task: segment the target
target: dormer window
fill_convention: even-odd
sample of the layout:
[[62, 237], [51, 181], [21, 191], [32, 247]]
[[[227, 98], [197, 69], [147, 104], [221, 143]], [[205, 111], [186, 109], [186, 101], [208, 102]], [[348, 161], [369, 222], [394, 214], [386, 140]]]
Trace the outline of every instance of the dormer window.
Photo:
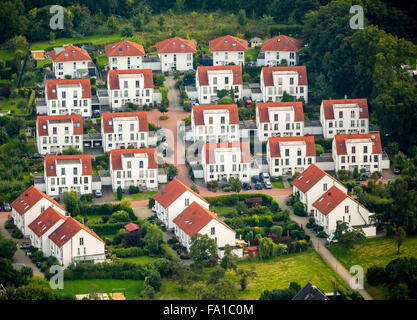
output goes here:
[[180, 47], [181, 48], [183, 49], [185, 47], [184, 44], [181, 44]]
[[113, 123], [112, 124], [112, 120], [108, 120], [108, 123], [111, 127]]
[[173, 40], [172, 45], [175, 46], [176, 42], [174, 41]]
[[232, 43], [232, 47], [236, 47], [236, 43]]

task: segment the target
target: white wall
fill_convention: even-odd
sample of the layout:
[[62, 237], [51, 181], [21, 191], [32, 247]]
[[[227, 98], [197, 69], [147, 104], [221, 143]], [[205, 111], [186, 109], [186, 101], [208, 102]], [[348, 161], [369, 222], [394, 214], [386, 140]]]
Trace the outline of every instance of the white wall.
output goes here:
[[[37, 144], [37, 149], [38, 153], [44, 155], [52, 153], [57, 153], [61, 152], [67, 148], [71, 146], [83, 152], [83, 135], [74, 135], [73, 122], [63, 123], [48, 124], [48, 136], [39, 136], [38, 131], [38, 122], [36, 122]], [[54, 126], [57, 129], [56, 134], [53, 134], [53, 130]], [[66, 127], [69, 130], [65, 130]]]
[[264, 65], [275, 66], [281, 64], [282, 60], [286, 59], [288, 66], [298, 65], [299, 60], [299, 56], [298, 52], [292, 51], [264, 51], [265, 53]]
[[52, 65], [53, 70], [57, 79], [65, 79], [65, 76], [69, 75], [73, 78], [77, 78], [77, 70], [84, 69], [88, 69], [88, 62], [90, 61], [84, 60], [80, 61], [73, 61], [57, 62], [53, 62]]
[[161, 61], [161, 71], [163, 72], [175, 70], [182, 71], [187, 71], [193, 69], [193, 53], [159, 53], [158, 55]]
[[261, 72], [260, 79], [260, 85], [263, 97], [263, 101], [265, 102], [270, 100], [274, 102], [281, 102], [284, 91], [288, 93], [298, 99], [303, 98], [306, 104], [308, 101], [308, 85], [298, 85], [298, 72], [294, 71], [273, 71], [274, 86], [265, 86], [263, 79], [263, 72]]
[[235, 65], [243, 65], [244, 63], [244, 51], [212, 51], [213, 53], [213, 66], [217, 66], [228, 65], [233, 62]]
[[50, 256], [51, 254], [51, 247], [49, 241], [49, 235], [53, 233], [57, 228], [65, 222], [65, 220], [63, 219], [59, 219], [54, 225], [50, 227], [48, 231], [44, 233], [41, 237], [39, 237], [31, 230], [30, 229], [30, 234], [31, 244], [35, 247], [42, 251], [46, 257]]
[[[80, 163], [74, 164], [57, 164], [55, 161], [56, 172], [56, 176], [52, 176], [50, 177], [46, 176], [46, 167], [45, 170], [46, 194], [52, 196], [56, 196], [72, 190], [80, 194], [87, 194], [92, 193], [92, 175], [83, 175], [82, 173], [83, 165], [81, 160]], [[61, 169], [65, 167], [65, 175], [63, 175]], [[74, 174], [74, 168], [77, 168], [77, 174]], [[77, 183], [75, 184], [74, 178], [77, 178]]]
[[108, 57], [109, 65], [109, 70], [117, 69], [120, 70], [138, 69], [142, 69], [142, 56], [110, 56]]

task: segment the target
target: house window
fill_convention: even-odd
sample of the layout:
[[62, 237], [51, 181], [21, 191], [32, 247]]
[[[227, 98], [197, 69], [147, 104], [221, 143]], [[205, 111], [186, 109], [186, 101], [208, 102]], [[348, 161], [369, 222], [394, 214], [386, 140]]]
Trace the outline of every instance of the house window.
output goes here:
[[185, 206], [189, 206], [189, 199], [187, 198], [185, 198]]
[[343, 111], [339, 111], [339, 118], [341, 118], [342, 120], [343, 116]]
[[324, 185], [323, 183], [323, 191], [327, 191], [327, 187], [328, 189], [327, 184], [326, 182]]
[[349, 206], [345, 206], [345, 213], [349, 213]]
[[73, 174], [76, 175], [78, 174], [78, 170], [76, 169], [79, 169], [75, 167], [74, 169], [73, 167]]
[[364, 146], [364, 153], [368, 153], [368, 147], [366, 146]]
[[211, 230], [211, 235], [215, 235], [215, 227], [212, 227]]
[[289, 156], [289, 149], [285, 149], [285, 156]]
[[352, 154], [355, 154], [356, 152], [356, 147], [354, 146], [352, 146]]
[[277, 123], [278, 119], [278, 114], [275, 114], [274, 117], [274, 121], [276, 121]]
[[82, 237], [78, 240], [80, 240], [80, 246], [84, 245], [84, 239]]

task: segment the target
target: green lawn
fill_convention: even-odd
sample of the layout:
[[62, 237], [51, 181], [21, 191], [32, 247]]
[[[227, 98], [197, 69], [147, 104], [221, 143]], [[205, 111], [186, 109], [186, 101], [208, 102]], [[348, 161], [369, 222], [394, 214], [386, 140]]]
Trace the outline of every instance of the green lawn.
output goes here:
[[135, 257], [121, 258], [120, 261], [122, 262], [126, 262], [143, 265], [150, 263], [156, 260], [157, 258], [158, 257], [142, 256], [138, 256], [140, 257]]
[[46, 65], [48, 64], [52, 64], [52, 60], [37, 60], [37, 67], [41, 69], [42, 68]]
[[[107, 293], [112, 293], [112, 289], [118, 289], [125, 288], [125, 295], [127, 300], [132, 300], [139, 299], [139, 295], [141, 290], [143, 286], [143, 281], [139, 280], [127, 280], [105, 279], [88, 279], [86, 280], [64, 280], [64, 288], [61, 292], [76, 294], [85, 294], [89, 293], [93, 284], [98, 286], [100, 288], [100, 292]], [[123, 292], [121, 289], [114, 292]]]
[[15, 51], [12, 49], [0, 49], [0, 59], [6, 62], [7, 61], [13, 60], [15, 57]]
[[96, 56], [97, 65], [98, 69], [103, 70], [106, 64], [107, 65], [108, 63], [108, 58], [106, 54], [104, 53], [101, 54]]
[[210, 210], [212, 211], [216, 211], [217, 215], [222, 216], [231, 212], [235, 212], [236, 210], [237, 209], [233, 206], [229, 207], [223, 206], [210, 206]]
[[[13, 113], [19, 115], [25, 115], [27, 112], [27, 105], [28, 99], [24, 98], [17, 98], [13, 99], [6, 99], [2, 100], [1, 110], [9, 110]], [[25, 108], [19, 108], [17, 104], [21, 101], [25, 102]]]
[[159, 191], [149, 191], [147, 192], [141, 192], [131, 195], [130, 198], [135, 200], [146, 199], [154, 197], [158, 192]]
[[272, 182], [273, 187], [276, 188], [282, 189], [284, 188], [284, 184], [283, 181], [276, 181]]
[[259, 53], [260, 49], [255, 48], [251, 48], [250, 50], [249, 48], [247, 52], [245, 52], [245, 57], [246, 59], [244, 60], [248, 60], [249, 57], [251, 61], [256, 61], [257, 59], [257, 57]]

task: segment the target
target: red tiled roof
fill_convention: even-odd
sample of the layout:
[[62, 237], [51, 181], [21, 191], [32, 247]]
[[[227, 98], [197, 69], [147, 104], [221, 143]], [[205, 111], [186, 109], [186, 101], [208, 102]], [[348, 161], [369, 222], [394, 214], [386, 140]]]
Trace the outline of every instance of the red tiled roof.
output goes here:
[[140, 228], [140, 226], [134, 223], [129, 223], [125, 225], [124, 228], [129, 232], [136, 231], [134, 230], [139, 230]]
[[42, 116], [38, 116], [37, 118], [38, 134], [40, 136], [47, 136], [48, 134], [48, 121], [55, 120], [55, 121], [60, 120], [66, 120], [68, 119], [72, 121], [73, 125], [78, 122], [81, 125], [78, 127], [73, 127], [73, 134], [76, 135], [82, 135], [83, 133], [83, 126], [82, 115], [78, 115], [72, 114], [74, 115], [60, 115]]
[[121, 156], [123, 154], [134, 154], [147, 153], [148, 157], [148, 169], [153, 169], [158, 168], [157, 157], [156, 149], [154, 148], [143, 148], [141, 149], [115, 149], [110, 151], [110, 155], [111, 159], [112, 167], [113, 170], [123, 170]]
[[126, 112], [108, 113], [104, 113], [102, 114], [103, 132], [106, 133], [113, 133], [114, 131], [113, 124], [109, 125], [109, 120], [111, 120], [115, 118], [124, 117], [137, 117], [139, 122], [139, 132], [148, 132], [149, 130], [148, 122], [147, 117], [147, 113], [144, 111], [140, 111], [136, 112]]
[[263, 67], [261, 73], [262, 71], [263, 76], [264, 86], [274, 86], [273, 78], [272, 73], [275, 71], [296, 71], [298, 74], [298, 85], [308, 85], [307, 72], [306, 67], [304, 66], [288, 66], [286, 67]]
[[47, 97], [49, 100], [53, 99], [57, 99], [57, 90], [56, 86], [58, 85], [67, 84], [80, 84], [82, 88], [82, 98], [90, 98], [92, 97], [91, 90], [91, 86], [90, 79], [60, 79], [58, 80], [46, 80], [46, 83]]
[[315, 156], [316, 154], [314, 136], [311, 136], [308, 135], [304, 136], [300, 136], [278, 137], [270, 137], [268, 140], [270, 150], [270, 154], [272, 158], [279, 157], [281, 157], [279, 143], [282, 142], [300, 141], [304, 141], [306, 145], [306, 156]]
[[240, 148], [242, 157], [241, 159], [241, 163], [247, 163], [251, 161], [250, 148], [249, 142], [223, 142], [219, 143], [206, 143], [204, 147], [205, 151], [206, 163], [215, 163], [215, 150], [219, 148]]
[[263, 51], [299, 51], [303, 44], [304, 43], [300, 40], [283, 35], [279, 35], [265, 41], [261, 49]]
[[157, 49], [158, 53], [194, 53], [196, 52], [196, 48], [194, 44], [191, 40], [188, 40], [177, 37], [172, 37], [174, 38], [167, 39], [159, 42], [155, 44], [155, 45]]
[[96, 238], [100, 241], [104, 243], [104, 241], [93, 231], [73, 218], [69, 216], [66, 221], [53, 232], [49, 235], [49, 239], [52, 241], [60, 248], [79, 232], [80, 230], [84, 230]]
[[122, 74], [143, 74], [144, 78], [144, 88], [154, 88], [152, 69], [132, 69], [130, 70], [112, 70], [108, 71], [108, 81], [110, 89], [111, 90], [120, 89], [119, 84], [119, 75]]
[[292, 181], [292, 184], [296, 187], [302, 192], [305, 193], [309, 190], [321, 180], [326, 175], [335, 181], [339, 182], [333, 177], [320, 168], [314, 164], [311, 164], [308, 168], [301, 173], [297, 178]]
[[91, 156], [92, 155], [89, 154], [85, 155], [69, 155], [49, 156], [45, 156], [44, 159], [44, 164], [46, 176], [50, 177], [51, 176], [56, 176], [56, 160], [63, 160], [80, 159], [82, 162], [82, 175], [92, 175], [92, 165]]
[[109, 57], [116, 56], [143, 56], [145, 55], [145, 51], [142, 45], [139, 44], [131, 41], [125, 40], [123, 40], [116, 43], [110, 44], [105, 46], [106, 55]]
[[207, 203], [207, 201], [201, 196], [195, 192], [176, 178], [175, 178], [170, 182], [161, 190], [154, 197], [155, 201], [157, 201], [162, 207], [167, 208], [179, 197], [185, 192], [188, 191], [192, 193]]
[[336, 135], [335, 134], [334, 139], [336, 146], [336, 151], [338, 155], [345, 155], [347, 154], [346, 145], [346, 139], [371, 139], [373, 144], [372, 149], [372, 154], [382, 154], [382, 150], [380, 134], [378, 133], [374, 133], [362, 134], [359, 133], [355, 134], [350, 134]]
[[60, 205], [53, 199], [35, 187], [31, 186], [25, 191], [17, 198], [12, 202], [11, 207], [15, 209], [20, 215], [23, 215], [35, 205], [40, 199], [45, 198], [56, 206], [63, 210], [65, 213], [65, 209]]
[[324, 100], [322, 101], [324, 116], [326, 120], [330, 120], [335, 119], [334, 115], [333, 104], [358, 104], [362, 111], [360, 111], [360, 118], [369, 118], [368, 109], [367, 99], [338, 99], [334, 100]]
[[28, 227], [38, 236], [36, 237], [40, 237], [44, 234], [60, 220], [60, 219], [65, 220], [67, 219], [64, 215], [60, 213], [51, 207], [49, 207], [44, 211], [34, 220], [30, 223]]
[[268, 108], [274, 108], [278, 109], [281, 107], [285, 107], [292, 106], [294, 109], [294, 120], [297, 121], [304, 121], [303, 103], [300, 101], [296, 101], [298, 102], [288, 102], [258, 103], [257, 105], [259, 116], [260, 122], [270, 122]]
[[80, 48], [72, 45], [69, 45], [65, 47], [63, 51], [56, 55], [54, 50], [52, 50], [48, 52], [51, 58], [54, 62], [78, 61], [89, 60], [91, 60], [91, 58], [86, 50]]
[[231, 70], [233, 73], [233, 85], [239, 84], [243, 84], [242, 71], [241, 66], [239, 65], [229, 65], [227, 66], [200, 66], [197, 68], [198, 78], [199, 85], [208, 85], [208, 78], [207, 71], [218, 70]]
[[315, 201], [313, 204], [314, 207], [323, 214], [327, 216], [330, 213], [341, 203], [347, 198], [348, 198], [348, 195], [337, 188], [338, 187], [333, 186]]
[[238, 109], [236, 104], [232, 104], [228, 105], [203, 105], [193, 106], [193, 113], [194, 121], [195, 125], [204, 125], [204, 110], [222, 110], [226, 109], [229, 110], [230, 124], [239, 124], [239, 120]]
[[248, 42], [245, 40], [234, 36], [228, 35], [221, 37], [209, 41], [209, 45], [210, 51], [247, 51], [248, 49]]
[[214, 214], [196, 202], [191, 203], [184, 211], [174, 218], [173, 222], [187, 234], [191, 237], [193, 234], [197, 233], [211, 221], [214, 219], [229, 229], [234, 232], [235, 231], [231, 228]]

